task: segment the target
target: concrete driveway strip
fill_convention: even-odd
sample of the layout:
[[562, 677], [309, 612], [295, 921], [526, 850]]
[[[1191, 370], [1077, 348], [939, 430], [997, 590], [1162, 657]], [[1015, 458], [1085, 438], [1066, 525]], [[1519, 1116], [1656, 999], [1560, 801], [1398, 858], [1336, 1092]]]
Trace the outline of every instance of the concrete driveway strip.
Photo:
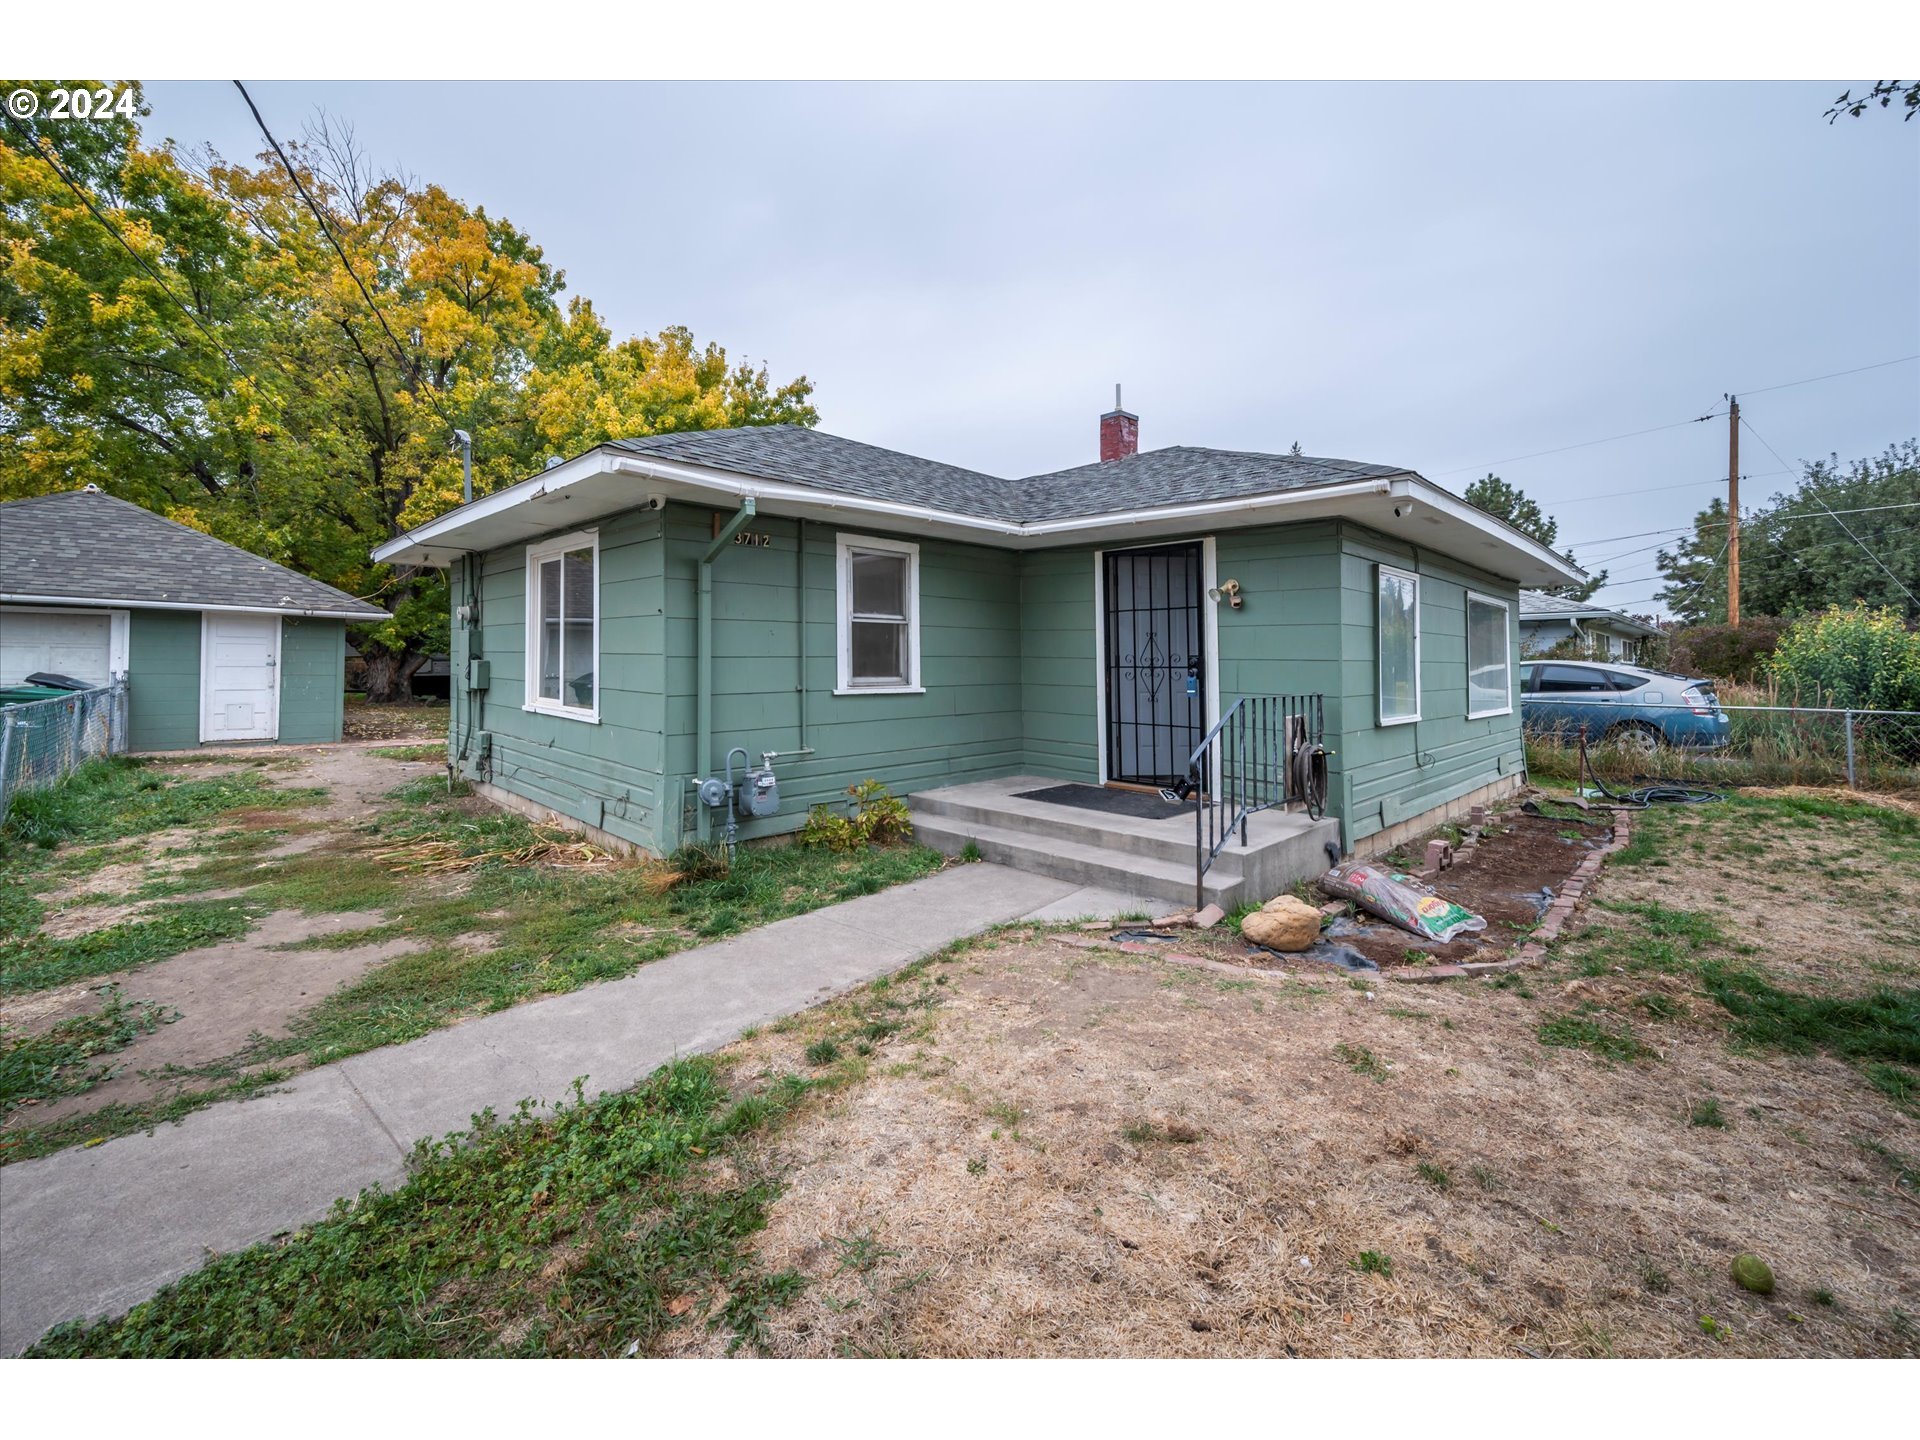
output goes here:
[[280, 1093], [211, 1108], [147, 1134], [0, 1168], [0, 1354], [16, 1354], [59, 1320], [119, 1314], [217, 1253], [234, 1251], [323, 1216], [335, 1199], [404, 1178], [404, 1156], [416, 1140], [466, 1128], [473, 1114], [490, 1106], [504, 1117], [524, 1098], [559, 1101], [582, 1076], [589, 1095], [634, 1084], [666, 1060], [722, 1047], [746, 1028], [798, 1011], [992, 926], [1068, 903], [1083, 893], [1074, 884], [983, 863], [965, 866], [655, 961], [626, 978], [528, 1004], [309, 1072]]

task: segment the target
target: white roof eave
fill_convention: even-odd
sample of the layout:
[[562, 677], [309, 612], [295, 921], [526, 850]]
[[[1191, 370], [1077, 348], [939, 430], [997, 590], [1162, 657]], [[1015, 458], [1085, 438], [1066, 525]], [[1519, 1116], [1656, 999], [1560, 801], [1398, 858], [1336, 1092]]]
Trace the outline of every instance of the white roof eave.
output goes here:
[[1107, 543], [1115, 540], [1343, 517], [1450, 556], [1464, 564], [1529, 585], [1575, 583], [1586, 576], [1545, 546], [1416, 475], [1372, 478], [1253, 496], [1144, 508], [1137, 511], [1023, 523], [862, 497], [598, 449], [437, 518], [373, 550], [375, 561], [442, 567], [461, 557], [588, 525], [658, 499], [732, 508], [751, 495], [761, 513], [891, 528], [907, 533], [1020, 550]]

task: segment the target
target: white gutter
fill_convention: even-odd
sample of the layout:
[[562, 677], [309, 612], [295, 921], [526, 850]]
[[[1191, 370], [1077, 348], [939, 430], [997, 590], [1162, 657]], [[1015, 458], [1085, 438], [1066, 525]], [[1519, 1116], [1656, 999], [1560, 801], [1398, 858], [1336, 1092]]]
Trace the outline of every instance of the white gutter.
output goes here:
[[129, 609], [150, 609], [286, 615], [307, 618], [327, 618], [362, 621], [390, 618], [384, 610], [346, 611], [262, 605], [252, 606], [207, 604], [184, 600], [139, 600], [93, 597], [76, 597], [0, 592], [0, 603], [10, 603]]

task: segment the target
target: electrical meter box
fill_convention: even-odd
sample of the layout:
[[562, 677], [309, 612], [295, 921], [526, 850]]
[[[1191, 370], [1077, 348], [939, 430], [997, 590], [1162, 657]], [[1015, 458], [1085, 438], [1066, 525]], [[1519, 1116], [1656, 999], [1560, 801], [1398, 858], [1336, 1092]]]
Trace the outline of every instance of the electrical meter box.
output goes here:
[[474, 658], [469, 660], [468, 669], [467, 688], [471, 691], [487, 691], [490, 687], [490, 661], [483, 658]]
[[741, 813], [754, 818], [770, 817], [778, 813], [779, 804], [776, 776], [770, 768], [759, 768], [748, 771], [738, 785], [737, 805]]

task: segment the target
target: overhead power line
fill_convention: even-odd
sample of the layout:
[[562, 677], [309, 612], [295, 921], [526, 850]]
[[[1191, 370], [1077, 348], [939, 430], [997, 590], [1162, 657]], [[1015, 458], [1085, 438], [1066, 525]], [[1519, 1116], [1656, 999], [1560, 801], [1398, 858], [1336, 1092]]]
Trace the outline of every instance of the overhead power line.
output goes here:
[[[353, 281], [392, 347], [403, 375], [412, 368], [408, 355], [346, 253], [329, 219], [311, 195], [280, 143], [271, 131], [243, 83], [235, 79], [234, 84], [244, 100], [261, 132], [275, 153], [303, 201], [316, 220], [346, 272]], [[442, 420], [451, 425], [430, 386], [422, 386], [421, 391]]]
[[[1917, 600], [1913, 592], [1873, 550], [1864, 543], [1841, 519], [1825, 506], [1817, 494], [1807, 490], [1806, 494], [1840, 525], [1842, 529], [1874, 562], [1909, 600]], [[1784, 466], [1789, 463], [1744, 417], [1742, 422], [1750, 433]]]
[[[1693, 418], [1516, 456], [1477, 465], [1465, 466], [1434, 472], [1438, 475], [1458, 474], [1473, 470], [1491, 471], [1493, 467], [1556, 454], [1688, 426], [1724, 416], [1727, 412], [1721, 408]], [[1920, 360], [1920, 353], [1763, 387], [1753, 387], [1737, 390], [1737, 394], [1760, 394], [1857, 374]]]

